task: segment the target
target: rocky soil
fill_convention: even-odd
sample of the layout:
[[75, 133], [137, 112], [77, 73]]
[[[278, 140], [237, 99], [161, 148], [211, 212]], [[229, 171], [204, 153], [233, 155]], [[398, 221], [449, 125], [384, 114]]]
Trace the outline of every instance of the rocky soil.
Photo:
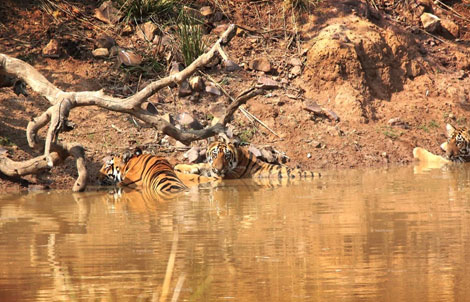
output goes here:
[[[445, 124], [466, 125], [470, 103], [469, 94], [470, 50], [470, 4], [465, 1], [384, 1], [322, 1], [308, 10], [292, 10], [282, 1], [200, 1], [192, 2], [193, 12], [203, 12], [206, 45], [211, 45], [228, 24], [235, 23], [239, 28], [236, 36], [226, 50], [234, 66], [224, 66], [216, 62], [206, 69], [189, 85], [164, 89], [148, 100], [157, 109], [156, 113], [184, 127], [200, 128], [209, 125], [231, 103], [220, 87], [235, 97], [242, 91], [261, 81], [277, 87], [264, 95], [250, 100], [244, 108], [266, 125], [268, 129], [239, 111], [228, 129], [238, 138], [269, 159], [285, 152], [289, 160], [287, 164], [313, 170], [411, 164], [413, 147], [420, 146], [439, 154], [439, 144], [445, 140]], [[171, 73], [171, 66], [183, 60], [176, 49], [172, 28], [156, 27], [144, 23], [136, 24], [98, 18], [95, 11], [98, 5], [95, 1], [7, 1], [0, 2], [0, 52], [19, 58], [31, 64], [61, 89], [80, 91], [104, 89], [107, 93], [123, 97], [131, 95], [155, 79]], [[61, 140], [80, 143], [86, 148], [91, 185], [95, 185], [97, 172], [105, 156], [138, 146], [166, 157], [173, 163], [196, 159], [207, 143], [201, 140], [187, 147], [123, 114], [90, 107], [74, 109], [69, 119], [77, 125], [74, 130], [60, 135]], [[16, 160], [28, 159], [39, 154], [27, 146], [25, 131], [28, 121], [48, 108], [48, 103], [29, 89], [27, 96], [17, 95], [11, 87], [2, 87], [0, 91], [0, 156], [8, 156]], [[28, 183], [68, 189], [76, 176], [74, 164], [71, 160], [45, 174], [25, 178]], [[18, 190], [28, 184], [1, 177], [0, 187], [3, 191]], [[128, 53], [127, 60], [114, 50], [115, 44]], [[186, 153], [191, 146], [199, 148]]]

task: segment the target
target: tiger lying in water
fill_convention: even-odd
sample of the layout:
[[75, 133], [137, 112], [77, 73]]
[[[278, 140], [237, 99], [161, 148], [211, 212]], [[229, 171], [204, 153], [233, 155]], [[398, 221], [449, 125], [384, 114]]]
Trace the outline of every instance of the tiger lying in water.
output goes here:
[[448, 138], [446, 142], [441, 145], [441, 147], [446, 153], [446, 157], [450, 160], [456, 162], [470, 162], [470, 130], [466, 127], [457, 128], [450, 124], [446, 124], [446, 130]]
[[220, 142], [211, 143], [206, 152], [207, 163], [203, 163], [190, 165], [186, 164], [179, 164], [175, 166], [175, 170], [184, 173], [198, 174], [213, 177], [220, 177], [224, 179], [257, 178], [311, 178], [320, 177], [320, 173], [300, 170], [301, 169], [292, 169], [284, 166], [267, 163], [259, 160], [250, 152], [246, 150], [236, 146], [232, 143]]
[[116, 156], [109, 160], [101, 167], [99, 180], [102, 185], [111, 185], [116, 184], [133, 188], [150, 188], [164, 198], [173, 196], [188, 189], [188, 185], [213, 181], [219, 178], [200, 176], [201, 175], [186, 174], [175, 172], [171, 164], [165, 158], [143, 153], [139, 148], [130, 153], [127, 152], [123, 154]]

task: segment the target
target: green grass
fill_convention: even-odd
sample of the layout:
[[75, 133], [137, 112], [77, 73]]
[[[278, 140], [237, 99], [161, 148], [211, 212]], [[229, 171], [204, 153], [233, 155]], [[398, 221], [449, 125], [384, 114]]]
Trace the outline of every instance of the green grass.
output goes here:
[[257, 130], [256, 128], [248, 128], [244, 130], [238, 135], [240, 139], [240, 143], [243, 145], [245, 144], [249, 144], [254, 135], [256, 134]]
[[202, 37], [203, 35], [201, 26], [202, 22], [184, 13], [182, 9], [177, 21], [177, 37], [180, 50], [185, 65], [188, 66], [197, 58], [204, 53], [205, 46]]
[[426, 132], [429, 132], [431, 129], [440, 128], [439, 124], [435, 120], [431, 120], [430, 122], [426, 124], [422, 124], [417, 127], [417, 128], [422, 130]]
[[180, 8], [180, 1], [176, 0], [113, 0], [118, 5], [119, 9], [123, 12], [125, 21], [128, 22], [136, 21], [142, 23], [148, 20], [152, 19], [160, 21], [168, 20], [176, 16]]
[[0, 145], [3, 146], [13, 146], [16, 145], [12, 142], [11, 141], [8, 137], [0, 136]]
[[403, 133], [403, 131], [398, 131], [394, 128], [390, 126], [383, 126], [377, 131], [381, 133], [385, 136], [391, 139], [396, 139], [402, 135]]

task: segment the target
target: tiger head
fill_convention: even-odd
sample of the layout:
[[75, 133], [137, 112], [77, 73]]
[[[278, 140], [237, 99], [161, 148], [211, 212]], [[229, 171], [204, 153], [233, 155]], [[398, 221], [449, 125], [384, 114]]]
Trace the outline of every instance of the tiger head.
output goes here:
[[211, 165], [212, 171], [215, 174], [222, 177], [229, 172], [233, 170], [237, 167], [238, 163], [238, 156], [237, 147], [232, 143], [218, 141], [220, 142], [214, 142], [209, 146], [207, 150], [206, 155], [207, 162]]
[[446, 153], [446, 155], [449, 160], [461, 162], [470, 162], [470, 131], [467, 127], [457, 128], [449, 124], [447, 124], [446, 127], [448, 140], [440, 146]]
[[141, 155], [142, 153], [141, 149], [136, 148], [133, 152], [128, 152], [116, 156], [110, 157], [105, 158], [105, 162], [101, 168], [99, 176], [99, 181], [101, 185], [114, 185], [122, 182], [125, 176], [126, 171], [128, 170], [126, 166], [128, 166], [129, 160], [134, 157]]

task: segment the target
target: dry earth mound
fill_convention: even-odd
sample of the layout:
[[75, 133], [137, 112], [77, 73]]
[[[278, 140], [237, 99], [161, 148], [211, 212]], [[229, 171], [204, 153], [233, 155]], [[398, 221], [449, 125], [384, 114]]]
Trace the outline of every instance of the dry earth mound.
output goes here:
[[423, 73], [426, 68], [426, 64], [419, 55], [417, 44], [408, 36], [396, 29], [382, 28], [365, 19], [352, 15], [345, 17], [330, 19], [327, 24], [311, 42], [307, 55], [306, 71], [300, 80], [307, 84], [307, 97], [329, 103], [325, 105], [334, 109], [343, 119], [357, 121], [365, 121], [375, 118], [373, 100], [390, 100], [391, 94], [402, 90], [405, 79], [412, 79]]

